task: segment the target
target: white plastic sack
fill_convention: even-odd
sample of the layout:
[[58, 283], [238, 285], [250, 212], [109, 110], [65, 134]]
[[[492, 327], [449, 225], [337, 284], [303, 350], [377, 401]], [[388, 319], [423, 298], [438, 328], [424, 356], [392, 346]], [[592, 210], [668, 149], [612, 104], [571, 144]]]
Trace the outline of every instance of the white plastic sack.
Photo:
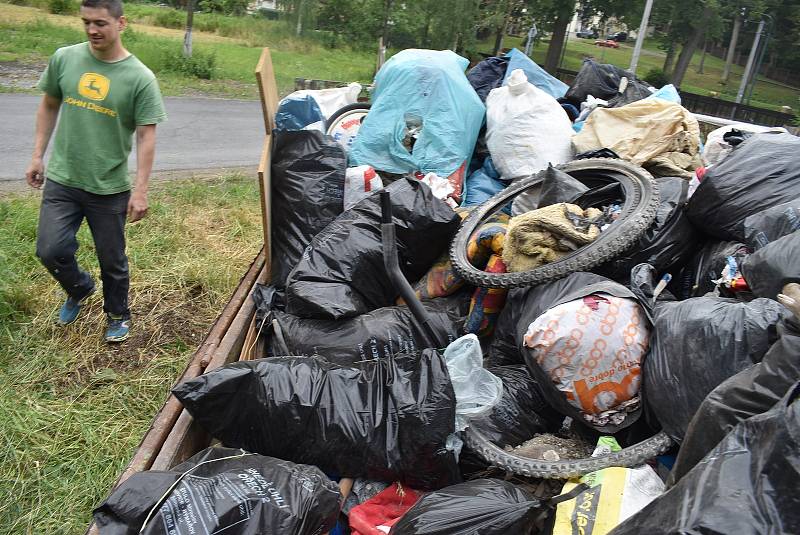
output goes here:
[[571, 160], [573, 156], [571, 141], [573, 132], [570, 120], [561, 106], [553, 97], [529, 83], [523, 71], [517, 68], [509, 77], [508, 85], [492, 90], [486, 100], [487, 114], [486, 142], [495, 166], [505, 180], [530, 175], [547, 168], [548, 164], [557, 165]]
[[382, 179], [371, 166], [365, 165], [354, 167], [346, 169], [343, 200], [344, 210], [349, 210], [362, 199], [383, 188]]
[[638, 407], [641, 378], [641, 362], [648, 348], [650, 334], [647, 320], [639, 304], [633, 299], [621, 298], [606, 294], [595, 294], [555, 306], [547, 311], [530, 324], [523, 341], [525, 346], [532, 349], [534, 358], [570, 403], [584, 414], [586, 419], [604, 425], [610, 422], [618, 425], [624, 418], [626, 413]]
[[335, 112], [345, 106], [356, 103], [362, 88], [361, 84], [354, 82], [345, 87], [316, 90], [298, 90], [285, 97], [287, 99], [307, 95], [312, 96], [320, 108], [326, 119], [330, 118]]
[[456, 431], [463, 431], [468, 425], [468, 419], [488, 413], [502, 398], [503, 388], [502, 380], [483, 367], [483, 357], [479, 340], [475, 334], [469, 334], [457, 339], [448, 345], [444, 353], [444, 357], [456, 398]]
[[720, 127], [708, 134], [702, 154], [702, 159], [706, 167], [719, 163], [734, 149], [731, 145], [724, 141], [723, 136], [728, 132], [735, 129], [744, 132], [760, 133], [765, 132], [787, 132], [783, 127], [769, 127], [745, 123], [736, 123]]

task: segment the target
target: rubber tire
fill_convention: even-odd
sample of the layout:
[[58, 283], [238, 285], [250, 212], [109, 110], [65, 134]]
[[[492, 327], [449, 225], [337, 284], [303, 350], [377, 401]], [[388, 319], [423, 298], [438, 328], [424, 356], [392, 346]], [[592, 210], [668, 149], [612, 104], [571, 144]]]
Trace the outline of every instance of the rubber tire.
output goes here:
[[540, 173], [512, 184], [473, 210], [463, 222], [451, 244], [450, 257], [453, 267], [462, 278], [476, 286], [494, 288], [511, 288], [536, 285], [562, 278], [574, 272], [585, 271], [612, 259], [630, 248], [655, 220], [659, 200], [657, 184], [648, 172], [639, 167], [622, 160], [605, 158], [595, 158], [575, 161], [558, 166], [559, 170], [569, 173], [596, 169], [617, 174], [625, 197], [619, 218], [593, 242], [556, 261], [529, 271], [508, 273], [489, 273], [476, 268], [467, 260], [467, 245], [470, 238], [486, 217], [496, 212], [523, 191], [541, 182]]
[[368, 110], [372, 107], [370, 103], [357, 102], [352, 104], [347, 105], [337, 110], [330, 118], [326, 120], [325, 125], [325, 130], [326, 134], [330, 135], [330, 129], [338, 120], [341, 116], [351, 111], [356, 110]]
[[566, 479], [581, 476], [591, 472], [610, 467], [629, 467], [638, 466], [668, 450], [673, 444], [672, 440], [662, 431], [652, 437], [634, 445], [607, 455], [576, 460], [554, 461], [545, 461], [518, 456], [504, 450], [497, 446], [481, 433], [472, 427], [468, 427], [464, 434], [464, 443], [485, 461], [512, 473], [526, 477], [550, 479]]

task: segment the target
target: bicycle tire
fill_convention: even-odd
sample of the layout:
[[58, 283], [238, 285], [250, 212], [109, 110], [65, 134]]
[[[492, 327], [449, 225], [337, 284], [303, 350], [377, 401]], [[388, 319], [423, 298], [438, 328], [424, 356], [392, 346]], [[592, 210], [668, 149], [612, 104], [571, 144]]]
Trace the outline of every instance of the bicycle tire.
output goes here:
[[368, 111], [371, 107], [370, 103], [357, 102], [343, 107], [332, 114], [330, 118], [325, 121], [325, 132], [329, 135], [331, 135], [331, 129], [339, 120], [342, 116], [354, 111]]
[[490, 273], [477, 269], [468, 261], [466, 252], [469, 238], [488, 216], [498, 211], [515, 197], [527, 189], [541, 183], [542, 172], [512, 184], [472, 211], [463, 222], [451, 244], [450, 257], [454, 269], [463, 279], [476, 286], [495, 288], [511, 288], [536, 285], [562, 278], [574, 272], [585, 271], [609, 261], [630, 248], [655, 220], [659, 200], [657, 184], [649, 173], [640, 167], [618, 159], [597, 158], [573, 161], [556, 167], [565, 173], [600, 171], [605, 173], [612, 172], [622, 187], [625, 198], [619, 218], [593, 242], [556, 261], [529, 271], [506, 273]]
[[565, 479], [582, 476], [588, 473], [610, 467], [630, 467], [637, 466], [665, 452], [672, 446], [673, 442], [663, 431], [643, 441], [618, 451], [606, 455], [575, 460], [555, 461], [546, 461], [519, 456], [501, 449], [479, 431], [470, 426], [464, 433], [464, 443], [485, 461], [512, 473], [527, 477], [549, 479]]

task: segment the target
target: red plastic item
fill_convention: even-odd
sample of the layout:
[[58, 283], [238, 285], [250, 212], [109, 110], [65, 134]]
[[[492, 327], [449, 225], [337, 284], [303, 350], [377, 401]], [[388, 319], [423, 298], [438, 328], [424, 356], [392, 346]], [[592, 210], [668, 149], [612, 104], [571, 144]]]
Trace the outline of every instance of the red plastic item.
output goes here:
[[421, 493], [402, 486], [397, 483], [394, 483], [383, 491], [367, 501], [353, 508], [349, 514], [349, 522], [352, 535], [386, 535], [390, 529], [421, 497]]

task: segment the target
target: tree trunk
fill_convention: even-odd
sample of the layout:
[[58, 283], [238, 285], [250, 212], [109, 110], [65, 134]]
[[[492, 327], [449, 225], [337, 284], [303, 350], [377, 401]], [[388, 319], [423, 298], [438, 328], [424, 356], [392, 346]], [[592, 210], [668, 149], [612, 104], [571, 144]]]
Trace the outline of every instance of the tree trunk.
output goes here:
[[187, 5], [187, 17], [186, 26], [183, 49], [183, 53], [185, 57], [192, 57], [192, 30], [193, 24], [194, 4], [194, 0], [188, 0]]
[[701, 57], [697, 71], [698, 74], [703, 74], [704, 72], [704, 64], [707, 52], [707, 40], [704, 40], [703, 45], [703, 47]]
[[667, 51], [664, 63], [662, 70], [667, 76], [671, 73], [675, 57], [676, 47], [674, 43], [675, 42], [671, 42], [669, 47]]
[[730, 77], [731, 67], [733, 62], [742, 21], [741, 14], [737, 12], [734, 22], [731, 37], [727, 52], [726, 59], [721, 80], [726, 85]]
[[298, 4], [296, 10], [297, 10], [296, 31], [296, 36], [300, 36], [302, 32], [302, 20], [303, 14], [304, 0], [301, 0]]
[[559, 66], [563, 49], [566, 41], [566, 32], [574, 11], [574, 1], [570, 1], [568, 10], [566, 9], [561, 12], [553, 28], [549, 45], [547, 51], [544, 66], [545, 70], [554, 75]]
[[699, 24], [695, 27], [688, 41], [683, 45], [674, 70], [671, 76], [671, 83], [677, 88], [679, 88], [690, 63], [694, 53], [704, 36], [707, 23], [712, 13], [711, 7], [705, 7], [701, 16]]
[[[505, 29], [504, 25], [496, 27], [495, 41], [493, 51], [494, 49], [493, 55], [498, 56], [502, 50], [502, 46]], [[505, 23], [505, 17], [504, 20]]]
[[384, 46], [388, 47], [388, 38], [389, 26], [388, 24], [390, 16], [393, 0], [385, 0], [384, 7], [384, 14], [382, 28], [382, 37]]

